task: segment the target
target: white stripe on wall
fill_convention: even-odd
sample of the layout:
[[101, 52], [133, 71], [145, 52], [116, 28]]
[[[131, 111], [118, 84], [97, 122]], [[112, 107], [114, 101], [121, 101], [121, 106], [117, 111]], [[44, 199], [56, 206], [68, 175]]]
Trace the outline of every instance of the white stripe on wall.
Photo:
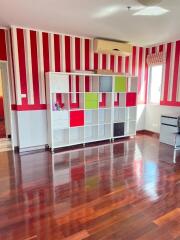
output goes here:
[[117, 74], [118, 70], [118, 55], [115, 55], [114, 63], [115, 65], [114, 70]]
[[141, 83], [140, 96], [139, 94], [140, 101], [143, 101], [144, 100], [145, 88], [144, 76], [145, 74], [145, 64], [146, 52], [146, 48], [143, 48], [142, 59], [142, 64], [141, 79]]
[[32, 61], [31, 50], [30, 35], [30, 31], [26, 29], [25, 31], [24, 29], [24, 36], [25, 52], [26, 68], [26, 74], [27, 86], [27, 90], [28, 104], [34, 104], [34, 94], [33, 87], [32, 70]]
[[94, 69], [94, 43], [92, 38], [90, 41], [90, 69]]
[[173, 43], [172, 43], [171, 47], [171, 51], [170, 66], [170, 70], [169, 79], [168, 94], [168, 101], [171, 101], [172, 99], [172, 91], [173, 83], [174, 71], [175, 55], [176, 46], [176, 42], [175, 42]]
[[[161, 101], [163, 101], [164, 97], [164, 91], [165, 77], [166, 64], [166, 60], [163, 65], [162, 81], [161, 88]], [[166, 59], [167, 49], [167, 44], [164, 44], [163, 47], [163, 54], [165, 55], [165, 59]]]
[[18, 50], [17, 39], [17, 33], [16, 28], [13, 27], [12, 30], [12, 47], [13, 51], [14, 67], [14, 73], [15, 81], [16, 93], [16, 97], [17, 105], [21, 105], [22, 104], [21, 93], [20, 75], [19, 68]]
[[12, 55], [11, 49], [10, 45], [11, 47], [10, 36], [10, 30], [6, 30], [8, 31], [5, 31], [7, 44], [6, 48], [7, 54], [8, 65], [9, 71], [9, 75], [11, 80], [10, 83], [11, 100], [11, 104], [15, 104], [16, 103], [15, 98], [15, 92], [14, 79], [13, 70]]
[[39, 88], [40, 102], [41, 104], [45, 104], [46, 103], [45, 96], [45, 85], [44, 70], [43, 53], [43, 46], [42, 42], [43, 44], [42, 37], [42, 32], [39, 31], [35, 34], [37, 34], [37, 47], [38, 59], [38, 63], [39, 77], [38, 75], [39, 81]]
[[55, 60], [54, 45], [54, 34], [50, 33], [49, 35], [48, 33], [49, 47], [50, 62], [50, 71], [54, 72], [55, 70]]
[[122, 73], [125, 74], [125, 56], [122, 56], [122, 67], [121, 70], [122, 68]]
[[102, 69], [102, 53], [98, 53], [98, 69]]
[[132, 53], [129, 57], [129, 67], [128, 72], [131, 76], [132, 74]]
[[106, 64], [107, 70], [110, 70], [110, 54], [105, 55], [107, 56], [106, 60]]

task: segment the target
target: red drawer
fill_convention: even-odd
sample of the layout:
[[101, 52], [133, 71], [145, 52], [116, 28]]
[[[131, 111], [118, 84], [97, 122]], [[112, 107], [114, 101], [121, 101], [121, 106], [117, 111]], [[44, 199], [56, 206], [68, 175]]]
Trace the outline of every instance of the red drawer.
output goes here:
[[132, 92], [130, 92], [126, 94], [126, 106], [128, 107], [132, 106], [136, 106], [136, 93]]
[[70, 127], [83, 126], [84, 124], [84, 111], [82, 110], [78, 110], [80, 111], [70, 111]]

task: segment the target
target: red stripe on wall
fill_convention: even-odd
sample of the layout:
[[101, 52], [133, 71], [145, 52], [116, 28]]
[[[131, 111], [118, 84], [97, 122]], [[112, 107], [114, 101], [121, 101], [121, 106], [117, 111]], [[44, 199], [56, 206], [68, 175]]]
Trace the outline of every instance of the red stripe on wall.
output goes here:
[[159, 52], [163, 52], [163, 44], [159, 46]]
[[139, 49], [139, 64], [138, 79], [138, 95], [140, 93], [142, 84], [142, 61], [143, 49], [141, 46]]
[[152, 47], [152, 53], [153, 55], [156, 51], [156, 47]]
[[85, 70], [89, 70], [90, 68], [90, 40], [89, 39], [85, 39]]
[[102, 69], [106, 70], [107, 62], [107, 55], [106, 54], [102, 54]]
[[162, 100], [167, 101], [168, 94], [169, 80], [170, 69], [171, 53], [171, 45], [173, 44], [169, 43], [167, 45], [166, 63], [165, 75], [164, 88], [164, 99]]
[[50, 67], [49, 58], [49, 46], [48, 33], [43, 32], [42, 34], [43, 46], [43, 50], [44, 66], [44, 70], [45, 72], [49, 72]]
[[144, 83], [145, 87], [145, 97], [144, 101], [146, 101], [144, 103], [146, 104], [147, 103], [147, 99], [148, 85], [148, 71], [149, 73], [148, 69], [148, 65], [146, 60], [149, 53], [149, 49], [147, 48], [146, 47], [145, 61], [145, 72], [144, 79], [145, 85]]
[[125, 72], [128, 73], [129, 73], [129, 56], [125, 58]]
[[177, 41], [176, 43], [175, 58], [174, 72], [173, 81], [172, 96], [172, 101], [174, 101], [175, 103], [176, 99], [177, 93], [178, 75], [179, 68], [180, 54], [180, 41]]
[[98, 68], [98, 53], [94, 53], [94, 70], [97, 70]]
[[46, 110], [47, 108], [46, 104], [41, 104], [37, 105], [39, 104], [29, 105], [24, 104], [26, 105], [17, 105], [13, 104], [12, 106], [11, 104], [11, 109], [15, 111], [22, 111], [37, 110]]
[[118, 72], [121, 73], [122, 71], [122, 56], [118, 56]]
[[80, 70], [80, 61], [81, 63], [80, 56], [80, 38], [75, 38], [75, 66], [76, 70]]
[[34, 98], [34, 103], [36, 104], [40, 104], [39, 90], [39, 86], [38, 71], [38, 59], [37, 48], [37, 44], [36, 31], [30, 31], [30, 35], [31, 51], [32, 67], [33, 86]]
[[132, 60], [132, 75], [135, 76], [136, 66], [136, 47], [133, 47]]
[[7, 61], [7, 57], [6, 46], [6, 33], [5, 31], [7, 30], [1, 29], [0, 30], [0, 60], [5, 61]]
[[70, 53], [71, 55], [70, 50], [71, 45], [70, 42], [70, 36], [65, 36], [65, 56], [66, 68], [66, 72], [70, 72], [71, 70], [71, 56]]
[[24, 33], [23, 29], [17, 29], [17, 40], [18, 50], [19, 66], [20, 77], [21, 89], [21, 94], [26, 94], [26, 97], [23, 97], [22, 100], [22, 104], [27, 104], [27, 87], [26, 70], [26, 66], [25, 55], [24, 38]]
[[111, 55], [110, 58], [110, 68], [114, 73], [114, 63], [115, 59], [114, 55]]
[[59, 66], [61, 66], [60, 53], [60, 36], [57, 34], [55, 34], [54, 37], [54, 46], [55, 62], [55, 70], [56, 72], [60, 72], [61, 71], [61, 67]]

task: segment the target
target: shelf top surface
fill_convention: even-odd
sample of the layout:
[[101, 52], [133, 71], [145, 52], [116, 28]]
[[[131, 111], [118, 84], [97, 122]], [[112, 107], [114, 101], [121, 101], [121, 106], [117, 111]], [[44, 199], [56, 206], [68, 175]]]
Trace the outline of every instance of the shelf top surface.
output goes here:
[[67, 75], [82, 76], [98, 76], [96, 77], [101, 76], [110, 76], [108, 77], [119, 76], [131, 77], [135, 77], [137, 76], [133, 76], [128, 74], [123, 73], [125, 74], [121, 74], [115, 73], [117, 74], [113, 73], [115, 74], [98, 74], [86, 72], [46, 72], [46, 74], [52, 74], [63, 75]]

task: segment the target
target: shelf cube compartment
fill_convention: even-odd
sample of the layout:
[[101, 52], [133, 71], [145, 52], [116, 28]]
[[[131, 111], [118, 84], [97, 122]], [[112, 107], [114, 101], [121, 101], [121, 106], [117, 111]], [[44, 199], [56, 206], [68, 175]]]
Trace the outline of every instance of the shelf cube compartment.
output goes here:
[[138, 78], [136, 77], [129, 77], [128, 80], [128, 86], [127, 91], [130, 92], [137, 92], [138, 84]]
[[114, 123], [113, 128], [113, 136], [116, 137], [124, 136], [125, 134], [125, 123], [123, 122], [124, 123], [121, 122], [119, 123]]
[[61, 75], [57, 73], [56, 73], [48, 72], [50, 73], [46, 73], [47, 83], [48, 86], [47, 87], [49, 86], [50, 92], [53, 93], [60, 93], [58, 92], [64, 93], [68, 93], [69, 91], [69, 76], [67, 75]]
[[102, 108], [111, 108], [112, 104], [112, 97], [111, 93], [99, 93], [98, 98], [99, 96], [99, 107]]
[[126, 95], [126, 105], [127, 107], [136, 106], [137, 105], [136, 100], [137, 96], [135, 92], [128, 92]]
[[99, 92], [99, 77], [97, 76], [85, 76], [85, 92]]
[[85, 93], [85, 108], [88, 109], [97, 109], [98, 107], [98, 93]]
[[69, 128], [69, 111], [65, 110], [61, 111], [52, 111], [52, 128], [55, 129], [62, 129]]
[[126, 93], [114, 93], [114, 107], [125, 107], [126, 105]]
[[70, 76], [69, 77], [69, 92], [76, 93], [80, 92], [84, 92], [85, 90], [85, 85], [84, 76], [72, 75]]
[[126, 92], [126, 77], [124, 76], [115, 76], [114, 91], [115, 92]]
[[102, 124], [104, 125], [99, 125], [98, 128], [98, 138], [101, 140], [106, 139], [110, 139], [111, 137], [111, 124]]
[[85, 125], [94, 125], [98, 124], [98, 110], [85, 110]]
[[116, 123], [121, 122], [125, 122], [126, 120], [126, 108], [122, 108], [124, 107], [120, 108], [114, 108], [114, 122]]
[[79, 110], [77, 111], [70, 111], [70, 127], [84, 126], [84, 110]]
[[85, 142], [94, 142], [92, 141], [98, 140], [98, 127], [97, 125], [95, 126], [91, 126], [85, 127]]
[[110, 76], [100, 76], [99, 79], [99, 92], [112, 92], [112, 77]]
[[56, 129], [54, 130], [53, 131], [53, 145], [55, 148], [58, 147], [62, 147], [68, 145], [69, 145], [69, 129]]
[[70, 128], [70, 138], [69, 136], [70, 140], [70, 144], [74, 144], [83, 143], [84, 141], [84, 128], [82, 127], [73, 127], [75, 128]]
[[99, 109], [99, 115], [98, 120], [99, 124], [104, 124], [111, 123], [111, 109]]
[[68, 110], [69, 108], [69, 97], [67, 93], [52, 93], [52, 109], [53, 111]]
[[135, 135], [136, 133], [136, 121], [128, 121], [126, 124], [126, 135], [130, 136], [131, 135]]
[[82, 93], [69, 93], [69, 99], [70, 105], [70, 109], [76, 109], [74, 110], [78, 109], [76, 110], [80, 109], [84, 109], [84, 94]]
[[136, 121], [137, 109], [136, 107], [127, 107], [126, 116], [127, 120], [132, 120]]

